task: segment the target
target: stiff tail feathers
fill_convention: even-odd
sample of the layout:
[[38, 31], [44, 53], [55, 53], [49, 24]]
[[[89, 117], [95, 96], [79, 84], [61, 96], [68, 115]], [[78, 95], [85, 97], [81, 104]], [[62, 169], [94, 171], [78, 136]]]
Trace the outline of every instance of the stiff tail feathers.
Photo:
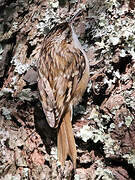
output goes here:
[[68, 155], [69, 155], [72, 160], [74, 168], [75, 170], [76, 166], [76, 163], [77, 155], [75, 141], [72, 129], [71, 118], [72, 120], [72, 110], [71, 108], [67, 110], [63, 118], [59, 128], [58, 130], [57, 139], [58, 154], [58, 158], [62, 165], [63, 166]]

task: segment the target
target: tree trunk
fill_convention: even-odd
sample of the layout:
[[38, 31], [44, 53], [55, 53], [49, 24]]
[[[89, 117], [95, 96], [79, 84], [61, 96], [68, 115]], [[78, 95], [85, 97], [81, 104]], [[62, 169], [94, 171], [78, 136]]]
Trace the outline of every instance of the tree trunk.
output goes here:
[[[0, 0], [0, 143], [0, 175], [3, 180], [14, 178], [23, 179], [44, 179], [48, 180], [73, 179], [92, 179], [110, 177], [110, 179], [116, 178], [120, 180], [133, 179], [135, 172], [135, 162], [133, 162], [135, 143], [135, 119], [131, 123], [130, 118], [135, 116], [134, 107], [128, 107], [123, 98], [118, 91], [122, 87], [123, 92], [127, 92], [131, 88], [132, 92], [131, 96], [135, 97], [134, 91], [132, 87], [133, 83], [133, 67], [134, 62], [130, 56], [126, 57], [122, 64], [120, 56], [116, 56], [118, 52], [113, 53], [114, 49], [112, 48], [113, 57], [108, 64], [106, 59], [103, 56], [98, 59], [99, 53], [101, 49], [97, 51], [95, 49], [99, 44], [96, 47], [95, 42], [102, 38], [95, 38], [96, 31], [100, 22], [98, 18], [102, 13], [105, 14], [110, 5], [105, 6], [104, 1], [98, 0], [89, 1], [89, 0], [82, 1], [28, 0]], [[75, 29], [85, 49], [90, 60], [90, 80], [89, 87], [83, 98], [83, 101], [74, 109], [73, 123], [73, 127], [76, 139], [78, 157], [77, 164], [76, 174], [73, 173], [73, 165], [69, 158], [66, 162], [64, 170], [61, 168], [57, 160], [56, 139], [56, 129], [51, 129], [47, 123], [40, 101], [37, 85], [37, 64], [39, 57], [43, 39], [50, 29], [57, 24], [62, 22], [72, 17], [78, 9], [85, 6], [85, 10], [74, 23]], [[121, 78], [126, 74], [130, 73], [131, 78], [125, 88], [120, 80], [115, 82], [111, 87], [103, 83], [105, 78], [111, 80], [117, 68], [121, 71]], [[113, 70], [110, 75], [108, 72], [109, 63], [113, 66]], [[115, 115], [110, 111], [119, 105]], [[112, 132], [110, 129], [112, 122], [115, 127]], [[127, 120], [124, 116], [128, 116]], [[126, 121], [126, 125], [122, 125]], [[110, 23], [113, 23], [114, 18]], [[132, 99], [131, 103], [135, 102]], [[97, 141], [96, 137], [100, 138]], [[127, 158], [129, 152], [130, 156]]]

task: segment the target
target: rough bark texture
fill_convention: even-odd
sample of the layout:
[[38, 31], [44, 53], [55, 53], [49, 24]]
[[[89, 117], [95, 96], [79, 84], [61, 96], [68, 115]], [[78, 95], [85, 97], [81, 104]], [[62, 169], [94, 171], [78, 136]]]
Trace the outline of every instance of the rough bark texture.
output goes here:
[[[135, 74], [135, 55], [134, 51], [135, 45], [135, 25], [135, 13], [130, 9], [134, 9], [134, 1], [118, 1], [117, 4], [114, 0], [104, 2], [99, 0], [88, 1], [84, 1], [30, 0], [0, 0], [0, 100], [0, 176], [2, 180], [13, 179], [44, 179], [48, 180], [57, 179], [83, 179], [90, 179], [94, 180], [103, 179], [133, 180], [135, 172]], [[71, 17], [76, 13], [80, 7], [86, 9], [74, 23], [76, 33], [77, 33], [90, 61], [90, 78], [88, 88], [81, 103], [74, 109], [73, 126], [76, 140], [78, 157], [76, 172], [73, 172], [73, 165], [69, 158], [66, 162], [65, 168], [61, 169], [57, 160], [56, 143], [56, 130], [49, 127], [46, 121], [39, 98], [37, 86], [37, 66], [41, 45], [43, 38], [55, 24], [62, 22]]]

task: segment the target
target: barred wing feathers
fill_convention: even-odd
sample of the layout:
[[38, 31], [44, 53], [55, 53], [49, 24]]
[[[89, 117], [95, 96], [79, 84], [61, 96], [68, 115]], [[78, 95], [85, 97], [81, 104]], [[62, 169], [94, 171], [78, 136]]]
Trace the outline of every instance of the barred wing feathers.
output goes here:
[[68, 107], [69, 103], [72, 102], [74, 95], [75, 97], [75, 92], [82, 77], [86, 66], [85, 59], [85, 58], [82, 52], [79, 48], [77, 49], [71, 44], [73, 43], [68, 44], [63, 42], [62, 41], [60, 46], [52, 46], [50, 50], [49, 46], [50, 48], [50, 41], [45, 40], [44, 46], [42, 52], [39, 63], [39, 76], [38, 85], [40, 92], [41, 100], [44, 112], [46, 116], [46, 118], [48, 122], [51, 127], [56, 128], [58, 125], [62, 115]]

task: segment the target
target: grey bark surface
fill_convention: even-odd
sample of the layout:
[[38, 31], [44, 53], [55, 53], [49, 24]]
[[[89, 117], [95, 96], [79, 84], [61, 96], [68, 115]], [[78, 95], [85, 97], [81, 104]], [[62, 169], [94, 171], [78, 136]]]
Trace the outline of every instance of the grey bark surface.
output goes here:
[[[118, 21], [118, 17], [114, 16], [115, 8], [110, 11], [111, 4], [98, 0], [88, 1], [90, 0], [77, 1], [37, 0], [0, 0], [0, 176], [2, 180], [13, 179], [36, 179], [34, 180], [43, 179], [49, 180], [72, 179], [89, 179], [93, 180], [104, 179], [133, 180], [135, 172], [135, 97], [135, 55], [125, 46], [128, 42], [134, 48], [133, 38], [135, 34], [125, 42], [125, 39], [120, 38], [118, 44], [116, 44], [117, 39], [113, 39], [108, 36], [109, 41], [102, 39], [99, 33], [97, 38], [97, 32], [100, 28], [101, 23], [105, 22], [105, 17], [109, 19], [110, 24]], [[62, 170], [57, 159], [56, 142], [56, 130], [49, 127], [45, 118], [39, 98], [37, 83], [37, 64], [43, 39], [50, 29], [57, 24], [63, 22], [73, 16], [76, 11], [85, 7], [85, 11], [80, 16], [74, 23], [75, 30], [90, 61], [90, 78], [87, 91], [84, 95], [82, 102], [74, 109], [73, 122], [73, 129], [75, 136], [78, 156], [76, 172], [73, 172], [73, 166], [70, 158], [66, 162], [65, 166]], [[132, 24], [134, 16], [128, 8], [129, 12], [118, 16], [124, 20], [130, 18]], [[119, 8], [127, 10], [128, 2], [119, 1]], [[103, 41], [108, 49], [102, 55], [104, 47], [100, 48]], [[127, 48], [126, 54], [123, 58], [120, 51], [125, 48]], [[107, 43], [111, 41], [111, 48]], [[135, 2], [130, 1], [130, 6]], [[107, 32], [102, 32], [104, 37]], [[101, 22], [101, 14], [103, 18]]]

